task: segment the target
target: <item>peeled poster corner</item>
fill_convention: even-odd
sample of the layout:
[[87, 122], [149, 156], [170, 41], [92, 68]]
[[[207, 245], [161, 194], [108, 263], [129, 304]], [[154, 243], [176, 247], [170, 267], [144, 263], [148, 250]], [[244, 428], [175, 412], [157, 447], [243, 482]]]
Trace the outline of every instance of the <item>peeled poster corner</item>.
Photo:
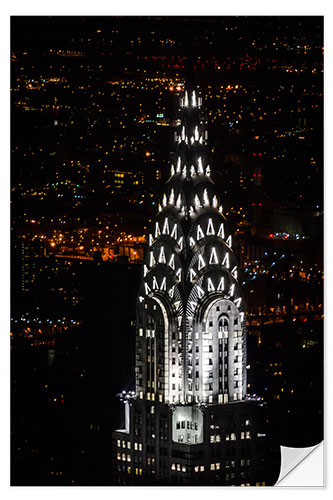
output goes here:
[[281, 466], [280, 475], [275, 486], [282, 487], [324, 487], [324, 452], [323, 441], [320, 444], [306, 448], [294, 448], [281, 446]]

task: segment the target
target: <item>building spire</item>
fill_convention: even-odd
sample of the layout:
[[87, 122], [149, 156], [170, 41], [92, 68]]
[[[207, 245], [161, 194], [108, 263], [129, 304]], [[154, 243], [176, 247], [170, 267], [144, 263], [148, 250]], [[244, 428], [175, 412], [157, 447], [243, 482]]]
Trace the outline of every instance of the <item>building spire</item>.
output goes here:
[[[149, 328], [149, 335], [156, 334], [159, 324], [163, 325], [163, 359], [157, 371], [151, 364], [151, 355], [146, 361], [138, 362], [136, 392], [144, 397], [157, 398], [162, 402], [178, 404], [209, 403], [217, 404], [244, 399], [246, 390], [245, 311], [244, 299], [237, 278], [237, 263], [232, 247], [232, 238], [225, 219], [217, 190], [211, 178], [206, 145], [207, 139], [202, 112], [202, 96], [192, 82], [186, 85], [180, 100], [179, 124], [175, 133], [175, 151], [170, 171], [171, 175], [165, 186], [156, 220], [149, 236], [149, 247], [145, 262], [145, 270], [139, 294], [138, 308], [139, 342], [147, 342], [147, 321], [155, 326]], [[146, 332], [145, 338], [140, 339], [140, 331]], [[223, 354], [223, 363], [219, 355], [220, 346]], [[144, 381], [139, 372], [146, 373]]]

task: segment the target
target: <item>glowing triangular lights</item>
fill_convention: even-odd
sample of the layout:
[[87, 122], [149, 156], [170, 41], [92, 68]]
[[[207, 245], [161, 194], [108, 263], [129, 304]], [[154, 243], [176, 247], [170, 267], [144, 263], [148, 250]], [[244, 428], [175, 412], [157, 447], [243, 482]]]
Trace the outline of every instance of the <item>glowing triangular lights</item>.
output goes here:
[[169, 234], [169, 227], [168, 218], [165, 218], [164, 224], [162, 232], [164, 234]]
[[222, 277], [218, 285], [217, 290], [218, 291], [224, 291], [224, 277]]
[[199, 254], [198, 259], [198, 270], [200, 270], [204, 267], [206, 266], [205, 262], [201, 254]]
[[204, 173], [203, 170], [202, 160], [200, 156], [198, 159], [198, 174], [202, 174]]
[[237, 266], [233, 266], [235, 267], [231, 270], [232, 277], [233, 276], [236, 280], [238, 276], [237, 267]]
[[179, 156], [177, 160], [177, 165], [176, 169], [177, 173], [180, 173], [181, 171], [181, 159]]
[[150, 267], [153, 267], [156, 263], [152, 250], [150, 253]]
[[202, 230], [200, 225], [198, 225], [197, 228], [197, 240], [199, 240], [204, 237], [204, 234]]
[[166, 264], [166, 260], [165, 253], [163, 245], [160, 250], [159, 259], [159, 263]]
[[225, 256], [222, 262], [222, 266], [224, 266], [229, 269], [230, 264], [229, 261], [229, 255], [228, 251], [225, 255]]
[[218, 231], [217, 236], [221, 237], [223, 240], [225, 236], [224, 229], [224, 225], [225, 224], [221, 223]]
[[215, 288], [211, 279], [212, 278], [208, 278], [207, 281], [207, 290], [213, 292], [215, 291]]
[[190, 281], [193, 282], [193, 281], [196, 277], [196, 273], [195, 272], [191, 267], [190, 272]]
[[153, 285], [152, 285], [154, 290], [158, 290], [159, 289], [157, 281], [155, 276], [153, 276]]
[[214, 227], [212, 221], [212, 219], [209, 219], [208, 222], [207, 230], [206, 234], [209, 235], [215, 235], [215, 232]]
[[160, 289], [161, 290], [167, 291], [166, 290], [166, 277], [164, 277], [161, 284]]
[[204, 203], [207, 207], [210, 204], [208, 194], [207, 188], [205, 188], [204, 190], [203, 197]]
[[239, 308], [242, 301], [242, 298], [240, 297], [238, 298], [234, 301], [234, 302], [238, 308]]
[[174, 271], [175, 268], [175, 256], [176, 255], [172, 254], [168, 264]]
[[218, 264], [218, 260], [215, 247], [213, 247], [211, 251], [210, 259], [209, 260], [209, 264]]

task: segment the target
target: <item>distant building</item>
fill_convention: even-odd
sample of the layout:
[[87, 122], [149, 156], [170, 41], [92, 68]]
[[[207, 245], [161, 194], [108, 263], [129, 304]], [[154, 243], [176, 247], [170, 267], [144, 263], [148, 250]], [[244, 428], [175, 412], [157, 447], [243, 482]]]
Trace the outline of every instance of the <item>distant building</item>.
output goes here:
[[126, 171], [114, 170], [110, 170], [108, 175], [110, 186], [113, 190], [118, 190], [122, 192], [132, 192], [130, 193], [136, 192], [140, 190], [144, 182], [144, 176], [142, 172], [135, 173]]
[[22, 292], [30, 292], [31, 290], [37, 283], [39, 275], [43, 268], [46, 254], [45, 244], [39, 239], [37, 238], [31, 241], [27, 241], [21, 238], [18, 242], [18, 247], [20, 254], [20, 271], [21, 269], [20, 278], [20, 288]]
[[246, 308], [238, 277], [238, 266], [233, 249], [232, 236], [223, 213], [206, 158], [205, 147], [207, 136], [201, 115], [201, 99], [194, 88], [187, 88], [180, 100], [180, 123], [175, 135], [176, 149], [175, 158], [156, 219], [150, 231], [137, 307], [135, 389], [119, 394], [125, 405], [125, 418], [123, 428], [113, 433], [113, 473], [116, 484], [195, 485], [258, 485], [273, 484], [279, 472], [273, 465], [279, 462], [279, 451], [272, 458], [270, 445], [259, 419], [263, 404], [247, 397], [246, 356]]
[[295, 204], [282, 204], [274, 202], [261, 201], [252, 203], [253, 209], [253, 224], [251, 233], [256, 236], [300, 239], [305, 238], [315, 238], [319, 237], [322, 230], [322, 213], [318, 210], [308, 209], [300, 207]]

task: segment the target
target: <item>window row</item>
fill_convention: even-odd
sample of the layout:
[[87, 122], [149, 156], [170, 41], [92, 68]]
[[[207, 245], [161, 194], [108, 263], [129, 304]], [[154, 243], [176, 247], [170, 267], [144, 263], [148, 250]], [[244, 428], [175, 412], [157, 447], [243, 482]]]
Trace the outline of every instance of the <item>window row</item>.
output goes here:
[[129, 454], [122, 453], [122, 455], [119, 451], [117, 454], [117, 460], [128, 461], [126, 462], [131, 462], [131, 455]]
[[184, 421], [177, 421], [176, 424], [176, 428], [179, 429], [185, 429], [185, 428], [193, 430], [197, 430], [198, 428], [198, 422], [188, 421], [182, 420]]
[[117, 442], [117, 447], [120, 448], [120, 447], [125, 448], [131, 449], [131, 443], [130, 441], [126, 441], [122, 440], [122, 441], [118, 439]]

